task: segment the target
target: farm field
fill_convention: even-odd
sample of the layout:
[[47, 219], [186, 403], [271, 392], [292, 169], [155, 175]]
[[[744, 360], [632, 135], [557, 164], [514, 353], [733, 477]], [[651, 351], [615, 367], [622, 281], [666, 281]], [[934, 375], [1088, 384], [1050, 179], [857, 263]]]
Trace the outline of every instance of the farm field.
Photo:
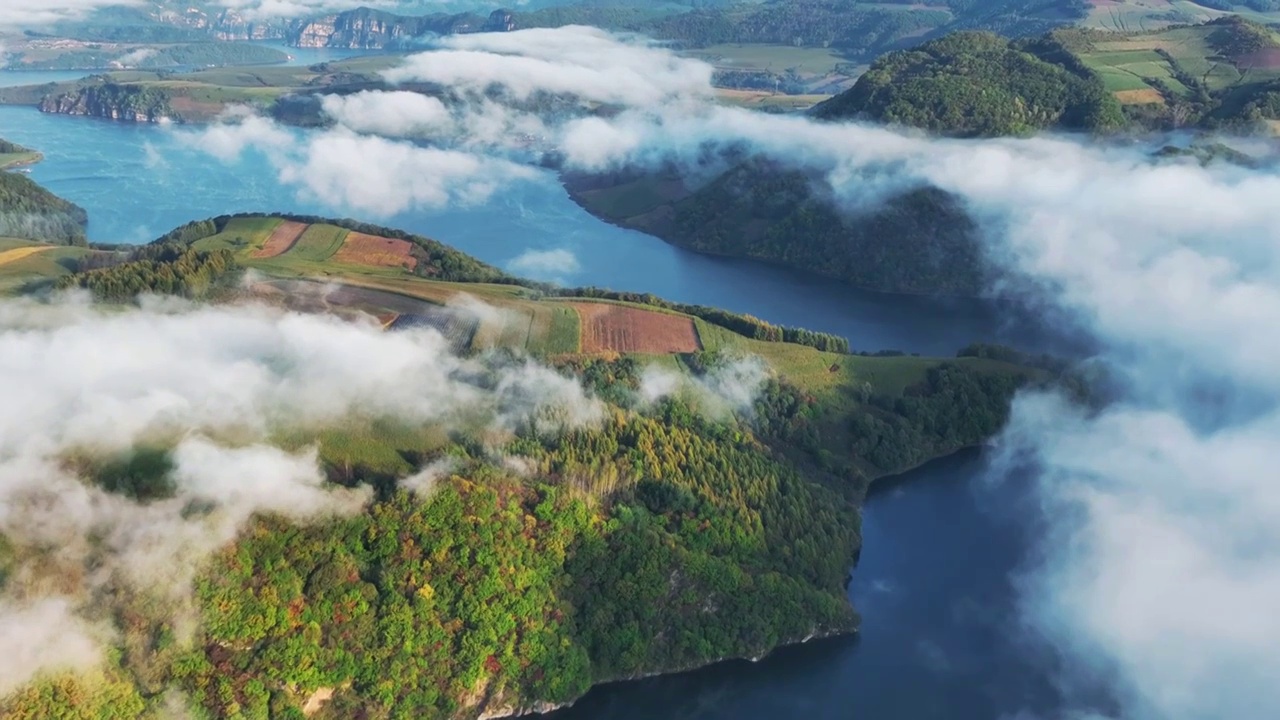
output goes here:
[[[1243, 34], [1237, 35], [1220, 25], [1204, 25], [1140, 33], [1118, 33], [1090, 36], [1087, 48], [1077, 52], [1082, 62], [1099, 74], [1107, 88], [1124, 104], [1163, 103], [1165, 99], [1158, 88], [1163, 84], [1174, 96], [1194, 98], [1197, 86], [1217, 96], [1235, 89], [1280, 79], [1280, 36], [1273, 34], [1268, 40], [1265, 29], [1259, 37]], [[1275, 43], [1274, 48], [1241, 52], [1251, 42]]]
[[417, 260], [410, 255], [412, 244], [405, 240], [381, 237], [354, 232], [350, 232], [333, 258], [335, 262], [380, 267], [397, 267], [413, 270], [417, 265]]
[[346, 229], [331, 225], [318, 224], [308, 226], [285, 256], [304, 262], [322, 262], [331, 258], [340, 248], [348, 233]]
[[818, 94], [790, 95], [758, 90], [744, 90], [717, 88], [715, 92], [717, 99], [724, 104], [748, 108], [762, 109], [805, 110], [831, 97], [829, 94]]
[[224, 249], [239, 253], [252, 249], [261, 249], [275, 230], [283, 222], [278, 218], [250, 217], [230, 219], [221, 233], [196, 241], [193, 246], [196, 250], [211, 251]]
[[53, 249], [53, 245], [33, 245], [24, 247], [15, 247], [11, 249], [0, 251], [0, 266], [21, 260], [34, 254]]
[[779, 72], [790, 70], [804, 74], [824, 74], [836, 72], [837, 66], [850, 64], [848, 60], [841, 56], [839, 52], [830, 48], [761, 44], [729, 44], [715, 45], [688, 51], [684, 54], [704, 61], [718, 68], [744, 70], [755, 69]]
[[656, 354], [697, 352], [702, 349], [693, 320], [686, 316], [610, 303], [591, 303], [575, 302], [570, 305], [581, 317], [582, 330], [581, 351], [590, 354], [611, 352], [622, 353], [652, 353]]
[[1158, 30], [1176, 24], [1191, 24], [1200, 23], [1230, 14], [1236, 14], [1247, 19], [1263, 23], [1280, 22], [1280, 12], [1259, 12], [1242, 7], [1232, 13], [1213, 9], [1189, 0], [1091, 0], [1091, 9], [1086, 18], [1080, 22], [1081, 26], [1111, 31], [1134, 32]]
[[306, 224], [290, 221], [282, 221], [270, 235], [263, 246], [252, 254], [253, 258], [269, 258], [278, 256], [290, 250], [307, 228]]
[[0, 294], [17, 291], [31, 283], [44, 283], [70, 273], [76, 261], [91, 252], [88, 248], [69, 246], [48, 245], [19, 239], [0, 238]]

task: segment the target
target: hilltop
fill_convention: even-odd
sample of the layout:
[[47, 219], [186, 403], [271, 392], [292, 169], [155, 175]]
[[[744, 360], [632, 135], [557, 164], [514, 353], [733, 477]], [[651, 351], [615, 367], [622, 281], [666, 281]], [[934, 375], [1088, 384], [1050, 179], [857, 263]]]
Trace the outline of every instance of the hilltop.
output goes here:
[[[697, 666], [726, 657], [758, 657], [778, 645], [853, 630], [858, 622], [843, 589], [859, 545], [858, 505], [870, 481], [986, 439], [1003, 424], [1015, 389], [1054, 378], [1057, 366], [996, 348], [970, 347], [954, 358], [854, 355], [843, 339], [648, 296], [589, 289], [564, 290], [516, 278], [427, 238], [348, 220], [246, 214], [190, 223], [145, 246], [88, 252], [58, 279], [31, 267], [22, 288], [81, 287], [105, 302], [130, 304], [139, 292], [169, 293], [232, 308], [248, 301], [340, 317], [390, 333], [438, 329], [480, 390], [536, 362], [585, 387], [603, 412], [591, 423], [562, 429], [554, 412], [502, 431], [362, 416], [314, 427], [277, 420], [263, 440], [288, 450], [314, 445], [331, 483], [373, 487], [372, 500], [360, 513], [300, 525], [267, 513], [198, 569], [192, 611], [199, 622], [191, 642], [176, 641], [178, 617], [164, 599], [129, 590], [102, 599], [122, 647], [95, 673], [44, 677], [0, 700], [5, 716], [55, 713], [79, 696], [100, 716], [135, 717], [158, 711], [175, 688], [212, 717], [296, 717], [304, 706], [326, 718], [400, 713], [439, 718], [494, 716], [569, 703], [594, 683]], [[78, 457], [91, 482], [141, 504], [173, 496], [171, 448], [161, 443], [118, 457]], [[4, 544], [0, 578], [40, 548]], [[717, 387], [755, 391], [744, 400], [719, 399]], [[435, 468], [429, 496], [414, 484], [424, 468]]]

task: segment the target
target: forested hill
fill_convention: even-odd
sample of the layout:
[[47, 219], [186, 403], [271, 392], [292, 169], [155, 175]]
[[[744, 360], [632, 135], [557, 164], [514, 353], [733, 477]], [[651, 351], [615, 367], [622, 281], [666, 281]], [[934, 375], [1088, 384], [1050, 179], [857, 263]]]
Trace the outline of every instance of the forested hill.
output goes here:
[[690, 190], [677, 173], [621, 172], [591, 176], [571, 175], [564, 177], [572, 198], [587, 210], [608, 221], [650, 233], [682, 247], [711, 254], [753, 258], [827, 276], [866, 290], [927, 295], [975, 296], [983, 290], [985, 278], [972, 222], [950, 196], [932, 189], [910, 191], [888, 201], [880, 209], [854, 217], [844, 214], [818, 191], [826, 181], [820, 174], [790, 170], [765, 160], [751, 160], [738, 165], [709, 183]]
[[[60, 244], [83, 245], [86, 241], [85, 233], [87, 215], [84, 209], [52, 193], [21, 173], [0, 170], [0, 237], [20, 238]], [[39, 153], [0, 139], [0, 160], [12, 164], [28, 163], [39, 159]]]
[[1101, 80], [1051, 37], [1014, 41], [986, 32], [960, 32], [929, 42], [916, 48], [891, 53], [876, 61], [852, 88], [814, 108], [813, 115], [827, 119], [861, 119], [916, 127], [936, 133], [960, 136], [997, 136], [1022, 134], [1050, 128], [1104, 132], [1122, 127], [1126, 122], [1117, 99], [1107, 92]]

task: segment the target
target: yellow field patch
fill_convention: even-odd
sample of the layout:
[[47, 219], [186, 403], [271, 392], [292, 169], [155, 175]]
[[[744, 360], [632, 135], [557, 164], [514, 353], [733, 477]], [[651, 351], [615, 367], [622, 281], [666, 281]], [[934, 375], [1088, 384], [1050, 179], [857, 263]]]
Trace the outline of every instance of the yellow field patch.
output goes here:
[[1160, 92], [1153, 88], [1147, 88], [1145, 89], [1139, 89], [1118, 91], [1113, 94], [1119, 102], [1126, 105], [1149, 104], [1164, 104], [1164, 99]]
[[6, 251], [0, 252], [0, 266], [21, 260], [37, 253], [51, 249], [55, 246], [48, 245], [46, 246], [36, 246], [15, 248]]

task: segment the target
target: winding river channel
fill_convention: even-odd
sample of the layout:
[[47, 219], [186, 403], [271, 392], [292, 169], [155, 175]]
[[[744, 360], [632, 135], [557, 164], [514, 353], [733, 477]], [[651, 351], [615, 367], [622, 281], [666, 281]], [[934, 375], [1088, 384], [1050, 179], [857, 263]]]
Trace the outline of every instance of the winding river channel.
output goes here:
[[[1060, 708], [1050, 661], [1023, 640], [1014, 613], [1014, 580], [1034, 528], [1025, 524], [1024, 499], [1014, 485], [992, 486], [985, 479], [983, 453], [970, 451], [932, 464], [879, 487], [864, 509], [864, 548], [848, 592], [864, 619], [860, 636], [816, 642], [781, 650], [758, 663], [731, 662], [694, 672], [596, 688], [575, 707], [555, 715], [556, 720], [798, 719], [853, 718], [1012, 718], [1024, 713], [1053, 717]], [[503, 267], [527, 251], [566, 250], [576, 258], [577, 269], [563, 274], [564, 283], [651, 292], [673, 300], [719, 306], [785, 324], [845, 334], [856, 349], [948, 354], [974, 339], [1040, 347], [1041, 340], [990, 304], [973, 301], [941, 301], [858, 292], [832, 282], [751, 262], [712, 258], [682, 251], [647, 235], [606, 225], [575, 206], [552, 176], [500, 192], [483, 205], [375, 217], [345, 208], [325, 207], [280, 183], [265, 158], [251, 155], [227, 165], [193, 149], [181, 133], [165, 128], [41, 114], [26, 108], [0, 107], [0, 136], [40, 150], [47, 158], [33, 169], [32, 178], [90, 211], [90, 239], [100, 242], [142, 242], [190, 220], [227, 213], [268, 210], [355, 216], [433, 237]], [[29, 73], [0, 73], [0, 85], [32, 81]]]

